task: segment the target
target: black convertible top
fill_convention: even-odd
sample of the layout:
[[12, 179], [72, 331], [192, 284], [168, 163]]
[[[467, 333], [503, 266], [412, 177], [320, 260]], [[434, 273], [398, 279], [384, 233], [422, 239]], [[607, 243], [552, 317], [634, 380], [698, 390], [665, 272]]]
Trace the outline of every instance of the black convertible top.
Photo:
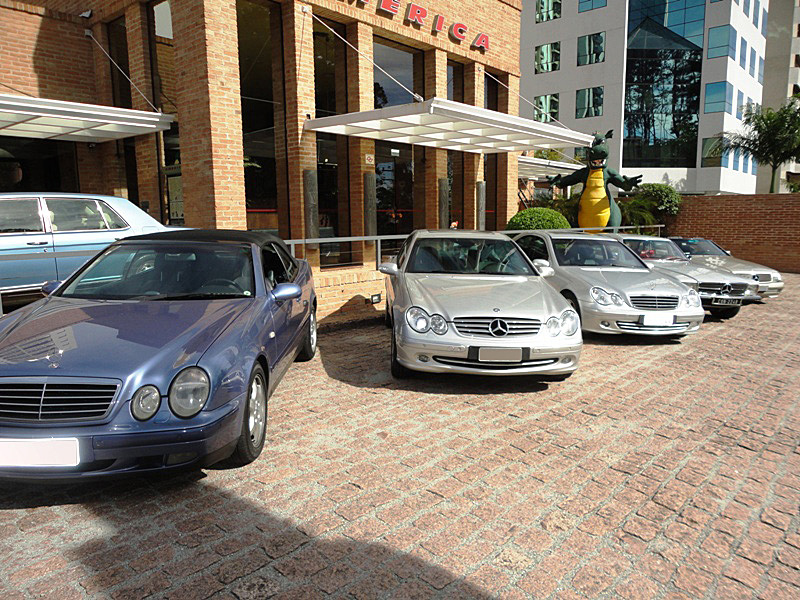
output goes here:
[[199, 242], [231, 242], [250, 243], [262, 246], [269, 243], [277, 243], [289, 252], [285, 243], [279, 236], [266, 232], [218, 229], [175, 229], [125, 238], [120, 241], [168, 241]]

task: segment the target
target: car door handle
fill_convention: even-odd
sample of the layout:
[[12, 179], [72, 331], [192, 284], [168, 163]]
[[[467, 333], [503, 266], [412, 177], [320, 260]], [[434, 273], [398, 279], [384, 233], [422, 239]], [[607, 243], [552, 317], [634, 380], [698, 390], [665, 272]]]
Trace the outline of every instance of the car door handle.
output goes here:
[[36, 246], [46, 245], [50, 242], [44, 241], [40, 241], [38, 242], [28, 242], [27, 245]]

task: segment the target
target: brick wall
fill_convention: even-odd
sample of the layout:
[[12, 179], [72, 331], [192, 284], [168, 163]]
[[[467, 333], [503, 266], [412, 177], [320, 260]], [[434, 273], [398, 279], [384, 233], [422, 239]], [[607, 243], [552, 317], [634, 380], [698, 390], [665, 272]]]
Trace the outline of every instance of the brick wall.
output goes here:
[[737, 257], [766, 265], [784, 272], [800, 273], [800, 237], [796, 231], [800, 222], [800, 194], [685, 196], [680, 212], [674, 220], [668, 224], [669, 234], [679, 236], [697, 236], [711, 239]]
[[[372, 266], [337, 269], [333, 271], [314, 271], [314, 282], [318, 302], [317, 315], [321, 328], [372, 318], [382, 317], [385, 309], [385, 277]], [[381, 293], [381, 302], [375, 305], [368, 303], [371, 295]]]

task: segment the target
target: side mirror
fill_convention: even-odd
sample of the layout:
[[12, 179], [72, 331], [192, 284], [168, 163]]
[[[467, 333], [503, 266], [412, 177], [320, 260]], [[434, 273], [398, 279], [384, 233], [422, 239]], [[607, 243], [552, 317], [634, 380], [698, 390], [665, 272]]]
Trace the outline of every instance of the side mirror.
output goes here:
[[297, 284], [289, 283], [280, 283], [272, 290], [272, 294], [276, 302], [280, 304], [286, 301], [298, 298], [302, 295], [302, 290]]
[[652, 263], [645, 261], [643, 261], [648, 269], [651, 270], [655, 269], [654, 268], [654, 266]]
[[393, 262], [386, 262], [379, 265], [378, 269], [381, 273], [392, 276], [397, 276], [399, 273], [399, 268], [397, 264]]
[[541, 277], [551, 277], [555, 275], [555, 271], [550, 265], [549, 261], [542, 259], [534, 259], [533, 263], [539, 273]]
[[48, 296], [54, 292], [61, 284], [61, 281], [48, 281], [43, 284], [41, 290], [42, 294]]
[[690, 259], [692, 255], [688, 252], [684, 252], [685, 257], [688, 259]]

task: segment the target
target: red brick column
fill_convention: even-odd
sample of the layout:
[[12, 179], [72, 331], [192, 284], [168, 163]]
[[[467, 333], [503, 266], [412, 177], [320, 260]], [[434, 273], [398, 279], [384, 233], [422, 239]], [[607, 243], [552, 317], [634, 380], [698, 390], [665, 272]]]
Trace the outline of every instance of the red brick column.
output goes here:
[[[128, 7], [125, 14], [130, 76], [132, 81], [151, 102], [153, 97], [150, 55], [148, 42], [147, 5], [136, 3]], [[147, 202], [149, 214], [159, 220], [162, 214], [161, 199], [159, 189], [159, 176], [157, 147], [155, 135], [136, 136], [135, 149], [138, 185], [140, 202]], [[131, 91], [132, 107], [137, 110], [152, 111], [150, 104], [132, 87]]]
[[183, 0], [171, 3], [175, 45], [176, 91], [180, 129], [182, 179], [186, 225], [201, 228], [246, 228], [241, 111], [239, 79], [236, 3], [210, 0]]
[[[474, 229], [476, 225], [476, 182], [483, 180], [482, 155], [473, 153], [464, 153], [464, 208], [463, 223], [459, 226], [464, 229]], [[484, 102], [484, 70], [478, 63], [470, 63], [464, 66], [464, 103], [483, 108]]]
[[[498, 157], [498, 171], [496, 229], [503, 229], [510, 218], [518, 212], [518, 159], [519, 153], [500, 153]], [[499, 80], [510, 87], [511, 92], [504, 85], [499, 85], [498, 107], [500, 111], [512, 115], [518, 115], [519, 99], [518, 93], [519, 89], [519, 77], [505, 73]]]
[[[350, 206], [350, 228], [352, 236], [363, 236], [365, 232], [364, 223], [364, 174], [374, 172], [375, 168], [374, 164], [366, 164], [365, 155], [375, 155], [375, 142], [366, 138], [349, 137]], [[373, 65], [352, 50], [347, 51], [348, 92], [348, 112], [354, 112], [374, 109], [374, 80]], [[360, 22], [353, 22], [347, 25], [347, 40], [367, 57], [373, 58], [373, 30], [371, 26]], [[372, 256], [365, 256], [363, 243], [352, 243], [353, 262], [372, 261]]]
[[[439, 223], [438, 196], [438, 178], [447, 178], [447, 150], [432, 148], [424, 148], [425, 157], [424, 180], [424, 219], [425, 227], [430, 228], [448, 227], [449, 223]], [[425, 99], [433, 97], [447, 98], [447, 53], [441, 50], [433, 49], [425, 52]]]

